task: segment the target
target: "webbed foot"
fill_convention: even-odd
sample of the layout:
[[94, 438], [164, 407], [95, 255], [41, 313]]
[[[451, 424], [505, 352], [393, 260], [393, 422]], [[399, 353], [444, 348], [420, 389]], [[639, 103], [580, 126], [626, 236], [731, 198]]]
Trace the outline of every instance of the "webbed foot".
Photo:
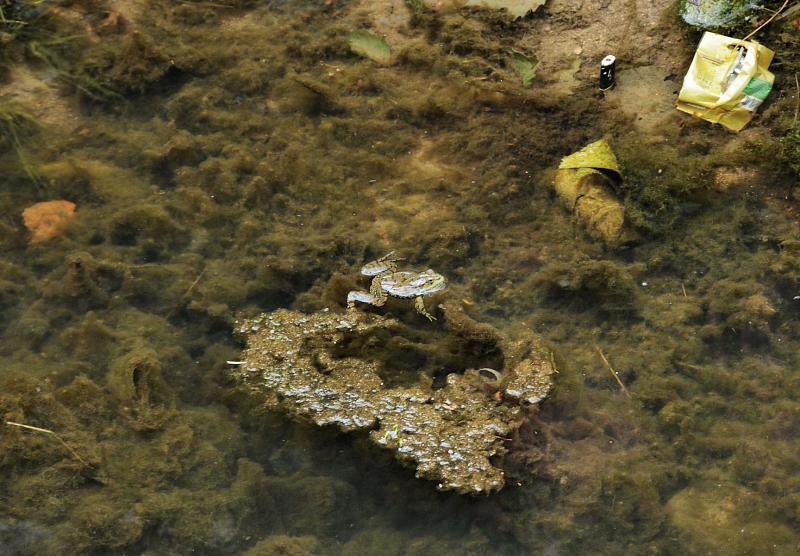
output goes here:
[[435, 317], [427, 311], [424, 305], [423, 299], [421, 296], [417, 296], [414, 301], [415, 309], [421, 314], [427, 318], [431, 321], [437, 320]]

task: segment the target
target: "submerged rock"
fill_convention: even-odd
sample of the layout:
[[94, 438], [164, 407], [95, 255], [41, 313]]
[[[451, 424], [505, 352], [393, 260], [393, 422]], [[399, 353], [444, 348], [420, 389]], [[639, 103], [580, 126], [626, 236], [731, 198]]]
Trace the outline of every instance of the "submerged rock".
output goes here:
[[504, 484], [503, 470], [493, 466], [489, 458], [504, 453], [503, 438], [518, 428], [525, 418], [524, 404], [536, 403], [549, 394], [555, 369], [552, 354], [535, 334], [525, 330], [512, 339], [501, 335], [490, 326], [477, 323], [456, 309], [445, 307], [445, 322], [449, 333], [440, 339], [453, 351], [488, 353], [495, 349], [504, 366], [490, 382], [476, 370], [452, 369], [441, 388], [434, 388], [431, 381], [420, 380], [413, 384], [388, 388], [382, 378], [392, 371], [380, 362], [382, 350], [389, 340], [408, 334], [401, 323], [393, 319], [357, 311], [341, 314], [325, 311], [309, 314], [280, 309], [237, 324], [237, 331], [245, 336], [248, 344], [234, 373], [269, 408], [285, 411], [296, 418], [309, 419], [319, 426], [333, 425], [346, 432], [368, 429], [370, 441], [393, 451], [399, 462], [416, 469], [417, 477], [437, 481], [439, 489], [467, 493], [498, 491]]
[[706, 28], [721, 28], [730, 27], [742, 22], [743, 20], [758, 4], [749, 0], [681, 0], [680, 7], [680, 15], [687, 24], [697, 27]]

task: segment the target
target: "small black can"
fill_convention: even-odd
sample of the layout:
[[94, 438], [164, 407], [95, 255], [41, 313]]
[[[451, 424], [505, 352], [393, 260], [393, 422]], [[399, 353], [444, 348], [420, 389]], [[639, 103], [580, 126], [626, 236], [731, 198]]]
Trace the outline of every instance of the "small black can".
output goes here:
[[601, 61], [600, 68], [599, 88], [603, 91], [607, 90], [613, 87], [615, 83], [615, 70], [616, 58], [612, 55], [608, 55]]

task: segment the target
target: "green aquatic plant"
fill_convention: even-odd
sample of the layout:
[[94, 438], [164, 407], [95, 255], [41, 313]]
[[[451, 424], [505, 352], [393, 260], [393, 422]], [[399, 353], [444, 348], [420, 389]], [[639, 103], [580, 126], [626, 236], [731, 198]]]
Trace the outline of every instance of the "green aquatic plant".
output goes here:
[[0, 149], [13, 151], [26, 175], [34, 181], [38, 181], [30, 163], [24, 152], [24, 146], [31, 138], [37, 126], [36, 119], [29, 113], [10, 103], [0, 101]]
[[6, 35], [6, 39], [9, 37], [19, 37], [29, 29], [31, 24], [42, 15], [43, 5], [46, 0], [0, 0], [0, 31]]
[[81, 59], [78, 50], [82, 48], [81, 41], [86, 35], [85, 31], [53, 11], [53, 2], [46, 0], [0, 0], [0, 41], [3, 45], [0, 55], [0, 73], [7, 72], [12, 65], [22, 62], [26, 62], [44, 69], [59, 82], [71, 89], [77, 91], [94, 100], [100, 100], [118, 96], [115, 92], [100, 81], [78, 67], [75, 61]]
[[5, 70], [13, 61], [24, 57], [26, 43], [35, 38], [46, 9], [44, 0], [32, 0], [28, 1], [12, 0], [0, 0], [0, 41], [3, 45], [0, 55], [0, 69]]
[[78, 91], [86, 97], [96, 101], [121, 98], [118, 92], [90, 74], [75, 67], [61, 53], [59, 47], [67, 42], [78, 38], [77, 36], [71, 37], [59, 37], [53, 35], [44, 39], [28, 42], [27, 49], [30, 56], [45, 66], [56, 79], [74, 91]]

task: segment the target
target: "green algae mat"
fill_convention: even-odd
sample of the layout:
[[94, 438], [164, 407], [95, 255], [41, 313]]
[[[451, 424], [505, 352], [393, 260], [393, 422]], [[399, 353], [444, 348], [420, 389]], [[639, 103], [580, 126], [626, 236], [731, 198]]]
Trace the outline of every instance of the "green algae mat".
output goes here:
[[[800, 37], [795, 14], [774, 21], [757, 36], [776, 56], [774, 89], [738, 136], [674, 109], [673, 102], [699, 38], [683, 21], [676, 2], [453, 2], [385, 0], [42, 2], [0, 1], [0, 171], [0, 553], [24, 556], [124, 554], [399, 554], [416, 555], [623, 554], [794, 554], [800, 540], [800, 357], [800, 196], [797, 191], [800, 143], [795, 116]], [[358, 269], [395, 248], [404, 269], [434, 269], [449, 286], [424, 298], [432, 323], [406, 298], [347, 310], [348, 293], [370, 287]], [[608, 242], [590, 226], [612, 199], [629, 240]], [[618, 58], [618, 86], [605, 94], [597, 90], [597, 65], [611, 47]], [[765, 0], [752, 18], [737, 17], [730, 35], [746, 36], [784, 2]], [[594, 157], [575, 155], [599, 140]]]

